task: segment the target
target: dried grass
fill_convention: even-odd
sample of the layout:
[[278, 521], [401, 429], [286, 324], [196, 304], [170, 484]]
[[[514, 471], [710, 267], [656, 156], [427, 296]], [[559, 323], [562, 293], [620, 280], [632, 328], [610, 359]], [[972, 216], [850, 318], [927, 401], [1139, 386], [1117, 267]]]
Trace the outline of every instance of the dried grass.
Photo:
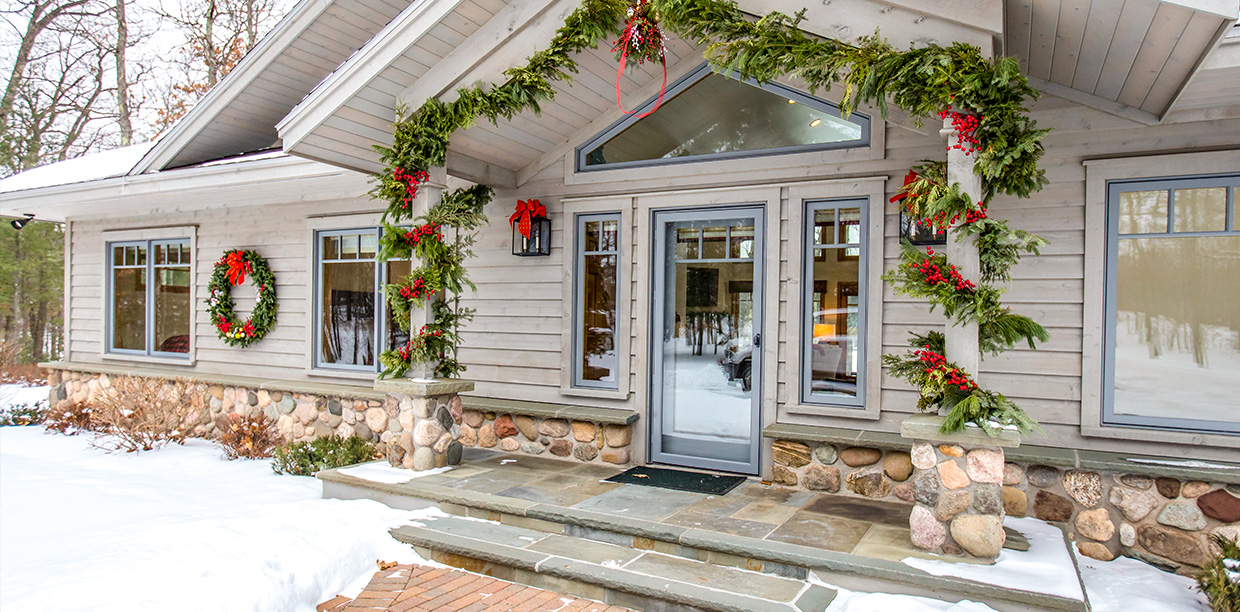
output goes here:
[[229, 459], [254, 459], [271, 457], [273, 449], [283, 441], [279, 433], [275, 422], [262, 413], [253, 413], [244, 417], [236, 413], [229, 413], [227, 417], [227, 428], [223, 430], [219, 440]]
[[183, 383], [143, 378], [121, 377], [112, 380], [111, 385], [96, 392], [90, 401], [94, 420], [101, 435], [96, 441], [95, 445], [110, 451], [140, 452], [157, 449], [169, 443], [183, 444], [193, 427], [189, 420], [195, 415], [202, 403], [201, 394], [195, 392], [194, 388]]

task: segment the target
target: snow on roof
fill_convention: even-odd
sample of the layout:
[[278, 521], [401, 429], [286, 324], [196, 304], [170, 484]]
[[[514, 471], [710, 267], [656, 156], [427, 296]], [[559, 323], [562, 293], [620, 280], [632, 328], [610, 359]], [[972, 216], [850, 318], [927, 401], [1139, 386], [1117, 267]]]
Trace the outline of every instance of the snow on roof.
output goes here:
[[153, 146], [153, 141], [85, 155], [75, 158], [30, 169], [13, 176], [0, 180], [0, 193], [70, 184], [116, 177], [128, 174]]

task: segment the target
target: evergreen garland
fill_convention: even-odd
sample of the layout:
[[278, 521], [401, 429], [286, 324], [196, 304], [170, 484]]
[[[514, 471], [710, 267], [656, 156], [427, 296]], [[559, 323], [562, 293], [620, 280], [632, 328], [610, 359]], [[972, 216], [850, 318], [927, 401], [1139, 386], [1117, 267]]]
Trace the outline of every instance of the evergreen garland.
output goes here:
[[[1023, 104], [1037, 95], [1013, 58], [989, 60], [977, 48], [961, 43], [899, 51], [877, 35], [862, 37], [854, 44], [816, 37], [799, 30], [805, 10], [790, 16], [776, 11], [754, 20], [729, 0], [650, 0], [648, 8], [665, 27], [690, 41], [707, 45], [706, 56], [716, 70], [765, 83], [783, 77], [801, 78], [812, 92], [839, 84], [844, 87], [840, 108], [845, 117], [862, 103], [873, 103], [885, 118], [892, 102], [920, 121], [938, 115], [968, 129], [957, 146], [974, 155], [984, 194], [966, 194], [946, 180], [945, 164], [933, 161], [914, 170], [904, 192], [910, 215], [973, 237], [980, 252], [981, 276], [976, 282], [950, 276], [951, 265], [941, 256], [925, 255], [905, 245], [901, 268], [883, 277], [901, 293], [925, 298], [960, 322], [977, 321], [982, 351], [996, 354], [1023, 340], [1032, 346], [1048, 337], [1042, 326], [999, 305], [1000, 291], [987, 283], [1008, 281], [1010, 270], [1025, 252], [1035, 254], [1046, 241], [986, 216], [986, 204], [996, 193], [1026, 198], [1047, 182], [1039, 163], [1047, 130], [1039, 129]], [[392, 147], [376, 147], [386, 168], [370, 194], [388, 204], [385, 220], [409, 220], [412, 197], [432, 166], [444, 166], [450, 135], [483, 119], [495, 123], [527, 110], [540, 111], [540, 103], [554, 97], [554, 82], [569, 80], [577, 68], [571, 54], [597, 47], [601, 40], [618, 34], [631, 3], [626, 0], [587, 0], [567, 18], [547, 48], [532, 55], [525, 65], [508, 69], [504, 83], [459, 89], [455, 101], [427, 100], [413, 112], [399, 111]], [[452, 304], [431, 301], [436, 320], [401, 350], [383, 353], [384, 375], [400, 375], [414, 362], [440, 360], [436, 372], [447, 377], [464, 370], [455, 357], [459, 328], [473, 313], [459, 308], [459, 292], [469, 284], [463, 267], [474, 237], [466, 233], [486, 222], [481, 210], [492, 194], [482, 185], [450, 204], [448, 196], [419, 221], [457, 228], [457, 237], [449, 247], [404, 245], [396, 239], [383, 241], [380, 258], [413, 254], [424, 263], [404, 284], [388, 286], [388, 300], [403, 299], [403, 312], [420, 298], [400, 298], [401, 289], [437, 287], [454, 293]], [[915, 351], [905, 356], [883, 356], [891, 372], [921, 388], [919, 407], [947, 410], [943, 432], [959, 431], [971, 422], [993, 434], [997, 426], [1014, 426], [1028, 432], [1037, 424], [1003, 395], [982, 389], [951, 363], [926, 369], [924, 352], [942, 349], [942, 334], [912, 339]], [[925, 272], [912, 270], [930, 260], [950, 281], [929, 283]]]

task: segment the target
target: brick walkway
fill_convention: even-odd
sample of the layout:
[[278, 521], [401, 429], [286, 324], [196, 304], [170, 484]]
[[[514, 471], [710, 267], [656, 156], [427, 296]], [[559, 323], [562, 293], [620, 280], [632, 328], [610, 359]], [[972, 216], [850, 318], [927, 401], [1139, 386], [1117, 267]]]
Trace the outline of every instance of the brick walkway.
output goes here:
[[318, 612], [375, 612], [379, 611], [402, 612], [525, 612], [548, 611], [579, 612], [632, 612], [627, 609], [594, 601], [581, 599], [458, 570], [433, 568], [417, 565], [399, 565], [389, 569], [377, 572], [364, 591], [352, 600], [341, 596], [320, 604], [317, 608]]

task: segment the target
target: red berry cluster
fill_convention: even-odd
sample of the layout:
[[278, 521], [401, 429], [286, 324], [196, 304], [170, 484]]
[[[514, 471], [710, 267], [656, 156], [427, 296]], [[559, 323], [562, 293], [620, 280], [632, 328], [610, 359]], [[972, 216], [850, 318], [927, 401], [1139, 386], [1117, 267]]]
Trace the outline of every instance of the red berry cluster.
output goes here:
[[915, 355], [925, 364], [925, 373], [933, 375], [936, 371], [940, 372], [945, 384], [957, 387], [962, 391], [970, 391], [978, 388], [977, 384], [965, 373], [955, 368], [948, 367], [945, 356], [933, 351], [927, 344], [923, 350], [913, 351]]
[[442, 330], [429, 330], [427, 326], [422, 326], [415, 337], [412, 338], [397, 350], [398, 354], [403, 361], [408, 362], [410, 358], [412, 347], [420, 343], [425, 343], [426, 337], [440, 337], [444, 334]]
[[421, 278], [417, 278], [408, 286], [402, 286], [400, 289], [400, 295], [407, 300], [412, 300], [425, 298], [430, 293], [426, 290], [425, 281]]
[[934, 256], [934, 251], [929, 249], [927, 258], [920, 263], [908, 263], [909, 267], [916, 269], [922, 273], [927, 283], [931, 285], [946, 284], [952, 284], [959, 291], [975, 291], [976, 287], [974, 283], [962, 277], [954, 265], [948, 265], [949, 271], [945, 274]]
[[405, 241], [414, 246], [417, 246], [425, 238], [436, 241], [442, 240], [442, 236], [438, 233], [440, 228], [439, 224], [430, 223], [412, 227], [409, 231], [405, 232], [404, 237]]
[[966, 211], [965, 222], [966, 224], [970, 224], [978, 222], [987, 218], [986, 209], [981, 201], [977, 203], [978, 209]]
[[226, 334], [230, 332], [231, 326], [228, 320], [224, 315], [220, 315], [216, 326], [220, 331]]
[[625, 28], [620, 39], [615, 42], [612, 49], [613, 52], [626, 52], [641, 64], [647, 61], [658, 62], [664, 58], [665, 46], [662, 34], [658, 26], [657, 18], [648, 0], [637, 0], [627, 11]]
[[428, 173], [424, 171], [418, 171], [409, 173], [398, 167], [393, 172], [393, 179], [404, 186], [405, 194], [402, 198], [402, 208], [407, 209], [411, 207], [413, 199], [416, 197], [418, 185], [426, 182], [430, 179]]
[[984, 117], [952, 111], [950, 104], [945, 110], [941, 111], [939, 115], [942, 120], [950, 117], [957, 139], [956, 144], [949, 146], [948, 150], [959, 149], [967, 156], [978, 150], [979, 141], [976, 137], [976, 129]]

